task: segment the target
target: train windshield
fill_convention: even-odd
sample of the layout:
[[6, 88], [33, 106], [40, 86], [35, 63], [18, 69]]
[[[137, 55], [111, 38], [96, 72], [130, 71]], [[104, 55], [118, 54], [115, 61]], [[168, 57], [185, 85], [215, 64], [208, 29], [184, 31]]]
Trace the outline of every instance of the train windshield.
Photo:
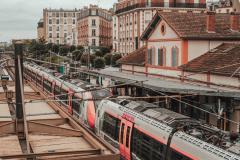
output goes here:
[[92, 94], [93, 98], [95, 101], [94, 100], [95, 105], [95, 109], [98, 109], [96, 107], [98, 106], [101, 100], [110, 96], [111, 96], [110, 91], [105, 89], [101, 89], [103, 90], [92, 91]]

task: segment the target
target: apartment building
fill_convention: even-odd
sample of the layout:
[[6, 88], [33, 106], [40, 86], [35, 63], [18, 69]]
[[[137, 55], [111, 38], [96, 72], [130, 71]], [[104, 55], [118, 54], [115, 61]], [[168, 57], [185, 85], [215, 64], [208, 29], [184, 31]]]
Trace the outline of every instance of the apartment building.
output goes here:
[[194, 10], [200, 12], [206, 9], [206, 0], [175, 0], [177, 1], [167, 0], [169, 1], [163, 0], [160, 1], [156, 0], [119, 0], [114, 6], [115, 16], [114, 14], [113, 29], [113, 49], [125, 55], [143, 46], [144, 42], [140, 41], [140, 37], [143, 32], [156, 13], [157, 10], [161, 10], [174, 11], [178, 10], [183, 11], [181, 10], [190, 11]]
[[77, 15], [79, 11], [80, 10], [75, 9], [71, 10], [59, 9], [44, 9], [43, 12], [44, 36], [47, 42], [51, 43], [62, 44], [77, 45]]
[[78, 44], [84, 46], [89, 46], [87, 45], [94, 46], [102, 46], [111, 47], [112, 45], [112, 12], [108, 10], [100, 8], [96, 5], [91, 5], [88, 7], [84, 7], [79, 13], [78, 22], [77, 20], [78, 25], [76, 26], [78, 26], [77, 31], [78, 29]]
[[45, 39], [44, 30], [44, 24], [43, 19], [40, 19], [39, 23], [38, 21], [37, 30], [37, 38], [38, 40], [43, 38], [44, 39]]

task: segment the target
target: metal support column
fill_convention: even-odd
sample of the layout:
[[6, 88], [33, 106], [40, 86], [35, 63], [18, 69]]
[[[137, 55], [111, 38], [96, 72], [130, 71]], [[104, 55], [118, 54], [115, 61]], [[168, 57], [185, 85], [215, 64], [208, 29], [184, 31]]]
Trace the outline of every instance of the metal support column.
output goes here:
[[25, 112], [24, 103], [24, 90], [23, 71], [23, 44], [20, 42], [16, 42], [15, 45], [15, 83], [16, 103], [16, 132], [20, 141], [20, 143], [23, 153], [30, 153], [30, 147], [28, 137], [28, 130]]

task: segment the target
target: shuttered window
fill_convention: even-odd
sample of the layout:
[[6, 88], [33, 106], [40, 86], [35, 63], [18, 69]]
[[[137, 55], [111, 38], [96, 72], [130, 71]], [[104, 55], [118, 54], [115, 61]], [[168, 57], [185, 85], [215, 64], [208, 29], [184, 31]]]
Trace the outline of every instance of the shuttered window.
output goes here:
[[171, 55], [172, 59], [172, 67], [177, 67], [178, 65], [178, 48], [177, 47], [173, 47], [172, 50], [172, 57]]
[[160, 48], [159, 50], [158, 48], [158, 65], [161, 66], [165, 66], [166, 60], [165, 49], [164, 48]]

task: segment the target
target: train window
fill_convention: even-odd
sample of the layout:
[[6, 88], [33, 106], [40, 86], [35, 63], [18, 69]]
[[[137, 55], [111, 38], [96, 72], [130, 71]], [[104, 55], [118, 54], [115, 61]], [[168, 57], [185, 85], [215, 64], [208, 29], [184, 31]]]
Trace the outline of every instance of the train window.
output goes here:
[[132, 137], [132, 142], [131, 149], [133, 153], [134, 154], [139, 158], [145, 160], [162, 160], [164, 156], [165, 145], [161, 143], [147, 135], [140, 131], [135, 128], [134, 127]]
[[42, 78], [39, 74], [37, 77], [37, 85], [40, 86], [42, 85]]
[[59, 98], [64, 101], [61, 102], [67, 105], [68, 105], [68, 91], [66, 91], [63, 89], [61, 89], [61, 96], [60, 94]]
[[171, 159], [178, 160], [192, 160], [192, 159], [185, 156], [173, 150], [171, 152]]
[[121, 131], [120, 143], [123, 144], [124, 134], [124, 132], [125, 124], [123, 123], [122, 122]]
[[126, 147], [129, 148], [129, 143], [130, 133], [130, 129], [131, 129], [128, 125], [127, 129], [126, 140]]
[[54, 96], [55, 94], [56, 98], [59, 98], [59, 96], [57, 96], [61, 94], [61, 87], [60, 87], [56, 85], [55, 84], [54, 91]]
[[120, 120], [106, 113], [104, 115], [103, 128], [103, 132], [104, 132], [113, 139], [117, 141], [118, 141], [119, 133]]
[[74, 96], [72, 97], [73, 101], [72, 99], [72, 104], [73, 110], [77, 112], [79, 115], [80, 111], [80, 100], [76, 100], [78, 99], [80, 99]]
[[51, 89], [51, 82], [47, 81], [49, 80], [44, 80], [44, 89], [48, 91], [48, 92], [52, 92]]

